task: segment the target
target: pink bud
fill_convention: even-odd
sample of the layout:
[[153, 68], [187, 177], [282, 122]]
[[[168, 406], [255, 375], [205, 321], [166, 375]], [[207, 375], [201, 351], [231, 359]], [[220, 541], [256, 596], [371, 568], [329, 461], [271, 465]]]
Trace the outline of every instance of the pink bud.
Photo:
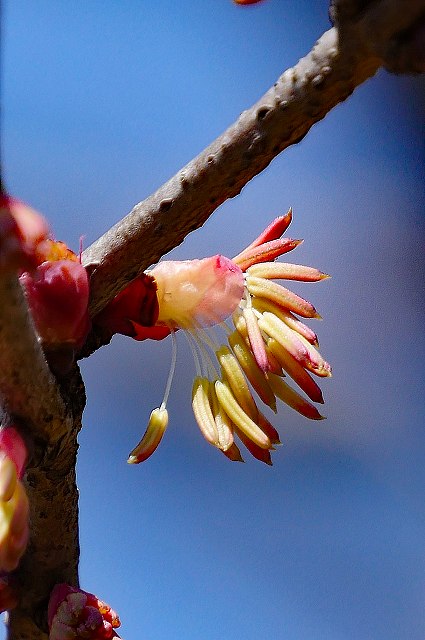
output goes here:
[[42, 216], [33, 209], [22, 202], [3, 193], [0, 197], [0, 268], [31, 269], [38, 263], [36, 255], [39, 244], [48, 238], [49, 232], [48, 224]]
[[80, 263], [67, 259], [52, 262], [46, 261], [39, 265], [33, 275], [27, 272], [23, 274], [20, 279], [26, 293], [29, 305], [36, 328], [44, 346], [51, 348], [64, 345], [69, 345], [78, 349], [84, 342], [90, 327], [88, 312], [89, 286], [86, 270]]
[[12, 460], [16, 468], [19, 478], [22, 478], [24, 472], [25, 464], [27, 457], [27, 449], [25, 443], [15, 427], [11, 426], [8, 426], [0, 430], [0, 451], [5, 455]]

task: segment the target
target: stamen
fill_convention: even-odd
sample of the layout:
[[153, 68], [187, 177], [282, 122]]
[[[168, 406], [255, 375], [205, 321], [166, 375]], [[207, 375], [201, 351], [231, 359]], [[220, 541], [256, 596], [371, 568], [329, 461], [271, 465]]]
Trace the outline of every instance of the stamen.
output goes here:
[[233, 333], [234, 329], [232, 326], [232, 328], [230, 327], [229, 326], [226, 321], [224, 321], [218, 325], [225, 333], [227, 337]]
[[196, 329], [196, 332], [199, 336], [211, 350], [211, 351], [215, 352], [220, 346], [220, 345], [216, 339], [215, 336], [209, 334], [206, 329], [200, 327]]
[[[201, 363], [201, 370], [204, 368], [206, 375], [202, 377], [210, 377], [214, 379], [218, 377], [218, 373], [208, 352], [205, 345], [197, 334], [203, 330], [201, 329], [196, 329], [196, 331], [192, 329], [188, 331], [194, 343], [199, 350], [200, 359]], [[207, 344], [211, 341], [204, 331], [203, 337]]]
[[245, 286], [244, 293], [244, 295], [246, 302], [245, 308], [250, 309], [252, 308], [252, 298], [247, 286]]
[[193, 336], [187, 331], [183, 331], [184, 334], [187, 340], [191, 350], [195, 365], [196, 373], [197, 377], [202, 377], [202, 371], [200, 359], [196, 347], [198, 346]]
[[177, 344], [175, 332], [173, 329], [171, 333], [172, 337], [172, 355], [169, 373], [168, 376], [164, 393], [164, 397], [162, 402], [160, 406], [160, 410], [165, 409], [168, 399], [175, 371], [177, 355]]
[[252, 352], [259, 367], [264, 373], [270, 369], [270, 366], [267, 357], [264, 341], [256, 315], [251, 307], [244, 309], [243, 314], [245, 321]]

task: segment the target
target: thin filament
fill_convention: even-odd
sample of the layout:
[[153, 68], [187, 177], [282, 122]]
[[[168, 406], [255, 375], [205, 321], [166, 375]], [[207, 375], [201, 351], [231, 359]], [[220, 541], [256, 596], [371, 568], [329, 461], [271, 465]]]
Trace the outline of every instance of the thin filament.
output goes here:
[[197, 377], [202, 377], [202, 374], [200, 361], [199, 356], [196, 349], [196, 341], [194, 346], [193, 341], [193, 336], [187, 331], [183, 332], [187, 340], [191, 350], [195, 365], [196, 373]]
[[171, 331], [172, 341], [172, 355], [169, 373], [165, 389], [164, 396], [163, 400], [161, 404], [161, 409], [165, 409], [166, 403], [167, 403], [171, 387], [175, 371], [177, 355], [177, 343], [176, 338], [175, 331]]

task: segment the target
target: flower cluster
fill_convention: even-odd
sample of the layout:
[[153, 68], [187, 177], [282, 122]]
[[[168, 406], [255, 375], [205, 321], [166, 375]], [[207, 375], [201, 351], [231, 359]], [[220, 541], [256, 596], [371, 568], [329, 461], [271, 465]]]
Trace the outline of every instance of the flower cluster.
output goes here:
[[[15, 570], [26, 548], [29, 535], [29, 504], [25, 489], [21, 480], [27, 455], [26, 447], [22, 439], [14, 427], [10, 426], [0, 430], [0, 576]], [[3, 579], [2, 589], [8, 586]]]
[[[292, 214], [290, 210], [286, 215], [276, 218], [256, 240], [231, 260], [220, 255], [200, 260], [162, 262], [136, 279], [108, 305], [94, 321], [112, 332], [120, 332], [139, 340], [147, 338], [161, 339], [171, 332], [175, 343], [175, 330], [183, 330], [192, 349], [197, 373], [192, 390], [192, 405], [195, 418], [205, 439], [232, 460], [243, 460], [234, 436], [246, 446], [253, 456], [271, 465], [270, 451], [280, 442], [278, 433], [258, 407], [252, 389], [263, 403], [275, 411], [277, 398], [308, 418], [318, 420], [323, 418], [312, 402], [323, 403], [322, 393], [311, 374], [321, 377], [331, 376], [331, 368], [317, 350], [317, 335], [300, 318], [321, 318], [313, 305], [274, 280], [279, 279], [316, 282], [329, 277], [315, 268], [289, 263], [275, 262], [276, 258], [296, 248], [302, 241], [281, 237], [291, 222]], [[152, 411], [145, 435], [130, 455], [128, 462], [137, 463], [147, 459], [157, 447], [168, 425], [168, 413], [166, 406], [175, 361], [175, 345], [172, 365], [163, 403]], [[220, 343], [210, 328], [220, 326], [226, 334], [227, 344]], [[287, 375], [293, 379], [309, 400], [300, 394], [283, 379]], [[232, 321], [232, 326], [225, 322], [229, 317]]]
[[49, 640], [75, 640], [80, 637], [89, 640], [109, 640], [113, 638], [119, 638], [115, 630], [121, 625], [118, 615], [105, 603], [92, 594], [65, 584], [59, 584], [52, 590], [48, 608]]

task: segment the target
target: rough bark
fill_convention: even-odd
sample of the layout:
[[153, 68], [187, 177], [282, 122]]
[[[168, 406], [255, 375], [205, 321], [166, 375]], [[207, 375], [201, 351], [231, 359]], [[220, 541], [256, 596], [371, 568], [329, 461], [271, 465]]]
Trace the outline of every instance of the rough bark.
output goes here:
[[74, 586], [78, 586], [78, 564], [79, 554], [78, 531], [78, 493], [75, 476], [75, 468], [77, 448], [76, 433], [60, 443], [57, 450], [44, 451], [43, 461], [28, 470], [26, 476], [26, 486], [31, 506], [31, 540], [26, 553], [16, 574], [22, 596], [19, 608], [10, 613], [8, 640], [48, 640], [47, 609], [49, 594], [55, 585], [60, 582], [65, 582]]
[[17, 275], [13, 273], [1, 273], [0, 278], [0, 351], [1, 356], [0, 379], [0, 396], [3, 408], [24, 426], [32, 438], [39, 438], [52, 442], [66, 434], [70, 426], [66, 406], [54, 377], [50, 371], [36, 336], [33, 323]]
[[36, 640], [47, 637], [47, 604], [50, 591], [57, 582], [66, 582], [73, 585], [78, 585], [78, 497], [75, 476], [75, 467], [77, 448], [77, 433], [80, 428], [85, 399], [83, 385], [77, 369], [58, 382], [49, 368], [37, 338], [25, 298], [16, 273], [3, 269], [0, 273], [0, 392], [4, 414], [3, 423], [15, 423], [26, 441], [30, 456], [25, 481], [30, 504], [30, 520], [31, 536], [27, 551], [14, 575], [21, 598], [20, 607], [11, 613], [8, 625], [8, 638], [16, 640]]

